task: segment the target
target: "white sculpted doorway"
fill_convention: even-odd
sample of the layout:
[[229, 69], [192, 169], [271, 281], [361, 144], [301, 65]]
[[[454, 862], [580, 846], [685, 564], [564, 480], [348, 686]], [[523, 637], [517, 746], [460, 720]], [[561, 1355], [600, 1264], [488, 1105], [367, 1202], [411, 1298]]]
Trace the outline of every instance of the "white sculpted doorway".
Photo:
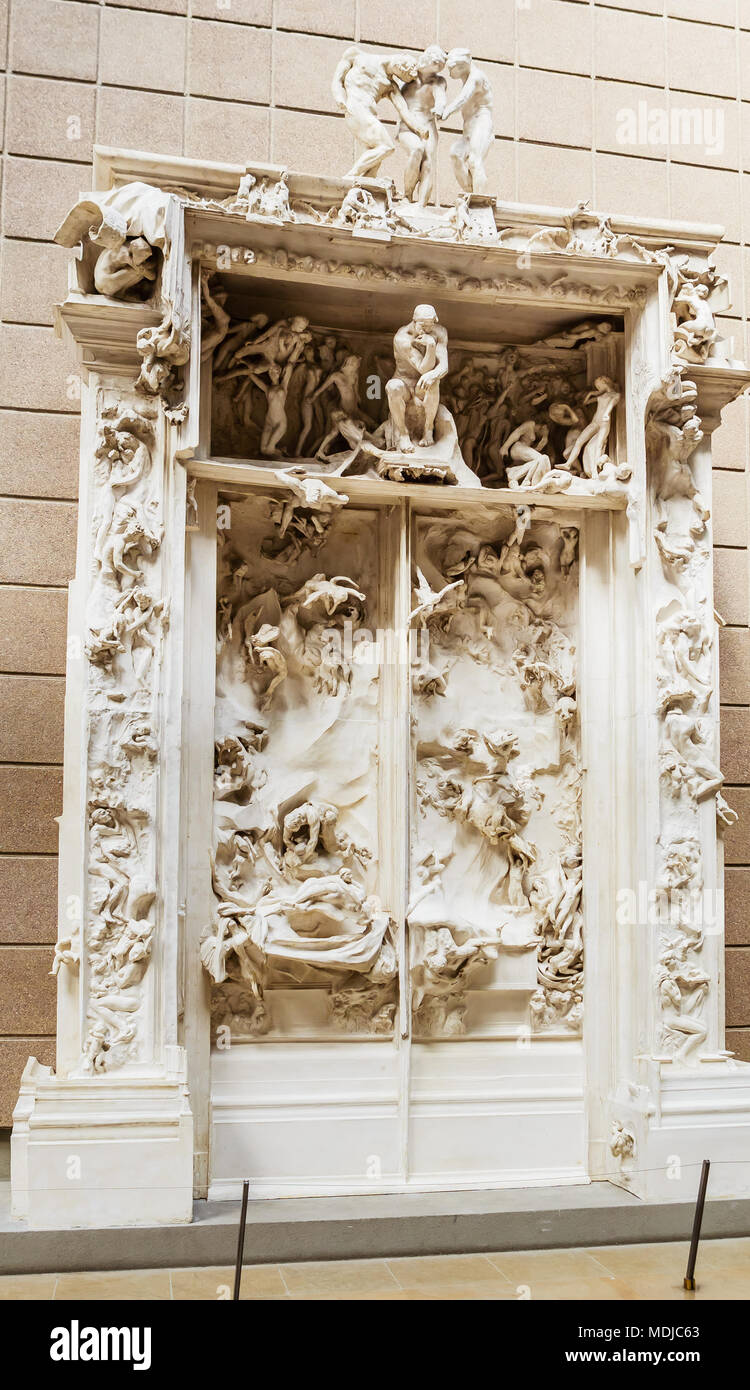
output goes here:
[[213, 836], [213, 921], [201, 947], [211, 984], [210, 1195], [229, 1197], [248, 1176], [257, 1196], [585, 1180], [583, 1078], [581, 765], [577, 710], [579, 512], [492, 504], [447, 507], [442, 493], [386, 504], [376, 497], [337, 508], [313, 546], [299, 544], [277, 493], [263, 489], [219, 493], [217, 662]]

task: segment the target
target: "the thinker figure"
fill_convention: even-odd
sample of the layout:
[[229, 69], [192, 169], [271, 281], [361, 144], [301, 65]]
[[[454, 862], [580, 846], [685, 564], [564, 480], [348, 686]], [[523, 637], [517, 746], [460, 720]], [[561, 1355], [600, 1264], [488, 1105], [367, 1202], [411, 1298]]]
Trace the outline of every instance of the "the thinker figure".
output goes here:
[[393, 447], [403, 453], [413, 453], [416, 446], [427, 447], [434, 443], [434, 426], [440, 402], [440, 383], [448, 371], [447, 330], [438, 323], [436, 310], [430, 305], [422, 304], [415, 308], [411, 323], [399, 329], [394, 338], [395, 375], [387, 383], [386, 388], [393, 434]]
[[493, 98], [489, 80], [473, 60], [467, 49], [454, 49], [449, 53], [446, 64], [451, 77], [459, 79], [463, 84], [460, 92], [443, 112], [443, 122], [460, 109], [463, 113], [463, 135], [450, 147], [455, 176], [460, 186], [467, 193], [484, 194], [489, 183], [484, 161], [494, 139]]
[[420, 138], [424, 125], [410, 112], [397, 81], [408, 83], [418, 80], [418, 70], [415, 58], [406, 54], [376, 55], [360, 51], [357, 47], [349, 47], [336, 68], [332, 84], [332, 93], [337, 106], [344, 111], [346, 125], [364, 149], [346, 177], [376, 176], [383, 160], [396, 149], [395, 142], [377, 112], [377, 103], [386, 96], [393, 105], [402, 124]]

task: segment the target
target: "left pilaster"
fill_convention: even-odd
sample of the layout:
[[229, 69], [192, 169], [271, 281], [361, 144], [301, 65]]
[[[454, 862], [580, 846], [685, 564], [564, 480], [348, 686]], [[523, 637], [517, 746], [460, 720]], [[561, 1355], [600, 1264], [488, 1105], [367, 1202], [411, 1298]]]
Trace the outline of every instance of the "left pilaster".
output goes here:
[[193, 1132], [184, 1050], [177, 1043], [180, 985], [180, 906], [178, 860], [184, 568], [185, 470], [177, 459], [185, 432], [185, 407], [175, 406], [175, 364], [185, 361], [190, 336], [150, 306], [121, 304], [85, 293], [64, 305], [61, 318], [74, 339], [81, 364], [81, 469], [77, 567], [69, 598], [64, 800], [60, 826], [59, 928], [54, 967], [58, 982], [57, 1063], [54, 1071], [30, 1058], [23, 1075], [12, 1137], [13, 1214], [38, 1228], [188, 1222], [192, 1216]]

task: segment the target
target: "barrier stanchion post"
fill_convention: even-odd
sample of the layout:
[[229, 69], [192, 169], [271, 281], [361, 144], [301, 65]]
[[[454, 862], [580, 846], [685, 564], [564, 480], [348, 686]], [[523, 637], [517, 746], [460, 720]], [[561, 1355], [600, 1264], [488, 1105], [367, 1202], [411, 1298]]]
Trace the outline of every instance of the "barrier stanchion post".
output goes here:
[[239, 1301], [243, 1258], [249, 1185], [248, 1180], [243, 1180], [241, 1209], [238, 1236], [233, 1299]]
[[698, 1191], [687, 1269], [684, 1279], [684, 1289], [692, 1291], [696, 1290], [695, 1273], [695, 1268], [702, 1223], [710, 1165], [710, 1160], [703, 1160]]

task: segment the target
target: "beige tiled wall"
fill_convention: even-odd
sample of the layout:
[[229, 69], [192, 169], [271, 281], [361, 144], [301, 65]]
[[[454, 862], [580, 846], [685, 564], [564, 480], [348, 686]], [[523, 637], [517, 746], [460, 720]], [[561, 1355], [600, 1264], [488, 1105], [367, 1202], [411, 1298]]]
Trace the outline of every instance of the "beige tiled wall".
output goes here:
[[[493, 76], [498, 134], [490, 165], [498, 197], [558, 205], [589, 197], [603, 210], [721, 222], [729, 235], [720, 262], [732, 274], [735, 306], [726, 326], [744, 352], [750, 284], [750, 0], [294, 0], [0, 0], [0, 121], [3, 137], [0, 327], [0, 1124], [7, 1123], [21, 1065], [30, 1051], [51, 1060], [55, 994], [48, 972], [55, 931], [55, 815], [60, 811], [65, 588], [74, 566], [77, 410], [69, 351], [52, 337], [51, 303], [65, 294], [66, 254], [49, 241], [56, 225], [88, 178], [93, 143], [231, 161], [268, 158], [312, 171], [342, 172], [351, 160], [351, 142], [330, 100], [329, 79], [342, 46], [354, 39], [381, 46], [468, 45]], [[733, 405], [716, 439], [717, 605], [727, 624], [721, 642], [723, 760], [742, 822], [727, 834], [727, 1017], [729, 1045], [750, 1058], [750, 776], [747, 753], [750, 726], [750, 592], [747, 557], [748, 405]], [[619, 112], [687, 107], [723, 116], [722, 148], [694, 144], [622, 145]], [[439, 173], [444, 193], [452, 187], [445, 140]]]

